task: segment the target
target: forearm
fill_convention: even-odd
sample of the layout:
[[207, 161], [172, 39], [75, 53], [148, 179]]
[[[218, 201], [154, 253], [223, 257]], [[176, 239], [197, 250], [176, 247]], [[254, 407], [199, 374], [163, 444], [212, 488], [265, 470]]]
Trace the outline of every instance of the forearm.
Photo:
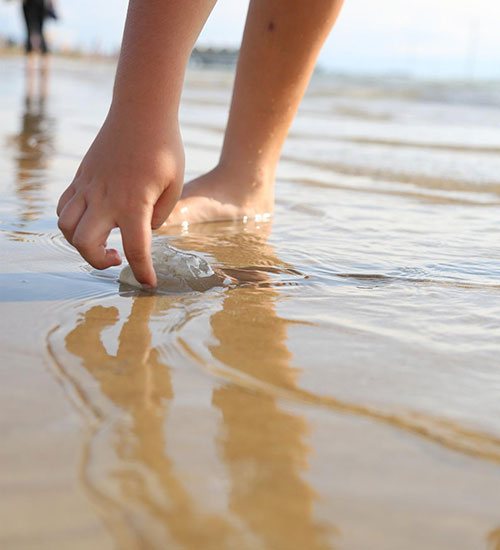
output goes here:
[[131, 113], [138, 112], [146, 123], [156, 122], [177, 113], [186, 65], [193, 46], [216, 0], [130, 0], [121, 51], [114, 88], [112, 108]]
[[118, 250], [106, 248], [110, 231], [116, 226], [121, 230], [124, 250], [137, 280], [152, 287], [157, 283], [150, 253], [152, 227], [159, 227], [166, 219], [177, 201], [183, 181], [184, 159], [177, 117], [178, 108], [185, 69], [193, 45], [216, 0], [130, 0], [129, 8], [110, 111], [106, 120], [84, 158], [73, 181], [62, 195], [58, 205], [59, 226], [69, 242], [75, 246], [86, 260], [96, 268], [103, 269], [121, 263]]

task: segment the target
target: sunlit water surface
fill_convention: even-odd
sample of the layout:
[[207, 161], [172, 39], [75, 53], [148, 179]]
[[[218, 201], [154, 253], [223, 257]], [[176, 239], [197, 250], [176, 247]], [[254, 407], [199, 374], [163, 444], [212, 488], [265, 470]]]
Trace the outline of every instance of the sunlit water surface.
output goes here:
[[[311, 85], [283, 153], [276, 186], [277, 201], [274, 219], [268, 222], [206, 224], [155, 236], [156, 240], [198, 254], [233, 277], [233, 284], [207, 290], [144, 294], [117, 283], [118, 269], [102, 273], [92, 270], [58, 233], [54, 211], [58, 196], [70, 180], [105, 114], [111, 93], [113, 66], [55, 60], [47, 96], [26, 92], [21, 58], [1, 59], [0, 118], [1, 267], [0, 398], [0, 547], [12, 549], [266, 549], [275, 550], [356, 549], [500, 549], [500, 98], [496, 84], [470, 85], [318, 76]], [[193, 69], [188, 73], [181, 116], [189, 177], [209, 170], [218, 158], [230, 98], [231, 72]], [[119, 247], [119, 234], [110, 239]]]

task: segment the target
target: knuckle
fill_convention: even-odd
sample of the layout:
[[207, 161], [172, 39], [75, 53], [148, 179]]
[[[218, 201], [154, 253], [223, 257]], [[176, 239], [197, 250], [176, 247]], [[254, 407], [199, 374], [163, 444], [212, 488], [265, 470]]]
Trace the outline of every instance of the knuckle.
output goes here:
[[80, 180], [75, 184], [75, 194], [83, 200], [87, 206], [98, 207], [102, 206], [106, 199], [106, 187], [100, 179], [91, 179], [89, 180]]
[[64, 233], [70, 231], [71, 227], [71, 226], [67, 219], [61, 218], [60, 217], [57, 223], [59, 229]]
[[126, 195], [128, 196], [124, 196], [119, 199], [118, 203], [119, 211], [126, 212], [130, 215], [139, 216], [143, 215], [150, 207], [149, 202], [146, 198], [142, 197], [135, 197], [130, 194]]
[[82, 197], [86, 204], [90, 206], [96, 203], [100, 203], [102, 200], [102, 198], [98, 192], [96, 192], [95, 187], [89, 185], [82, 187], [79, 191], [79, 195]]

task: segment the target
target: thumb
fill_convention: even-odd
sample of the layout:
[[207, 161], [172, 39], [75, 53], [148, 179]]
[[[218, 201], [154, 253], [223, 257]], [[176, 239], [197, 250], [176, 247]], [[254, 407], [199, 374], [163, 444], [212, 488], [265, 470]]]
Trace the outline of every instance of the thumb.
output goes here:
[[163, 224], [170, 214], [178, 201], [182, 190], [182, 185], [178, 185], [171, 184], [160, 196], [154, 207], [151, 222], [151, 227], [154, 229], [158, 229]]

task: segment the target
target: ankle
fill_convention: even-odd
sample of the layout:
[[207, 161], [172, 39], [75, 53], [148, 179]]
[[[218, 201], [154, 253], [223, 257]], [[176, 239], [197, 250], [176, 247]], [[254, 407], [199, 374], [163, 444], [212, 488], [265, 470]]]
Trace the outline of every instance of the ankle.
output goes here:
[[239, 189], [255, 192], [260, 190], [265, 191], [274, 185], [274, 180], [276, 167], [271, 165], [258, 164], [247, 162], [238, 162], [238, 160], [230, 162], [221, 157], [218, 164], [213, 171], [220, 175], [220, 180], [229, 182], [236, 183]]

